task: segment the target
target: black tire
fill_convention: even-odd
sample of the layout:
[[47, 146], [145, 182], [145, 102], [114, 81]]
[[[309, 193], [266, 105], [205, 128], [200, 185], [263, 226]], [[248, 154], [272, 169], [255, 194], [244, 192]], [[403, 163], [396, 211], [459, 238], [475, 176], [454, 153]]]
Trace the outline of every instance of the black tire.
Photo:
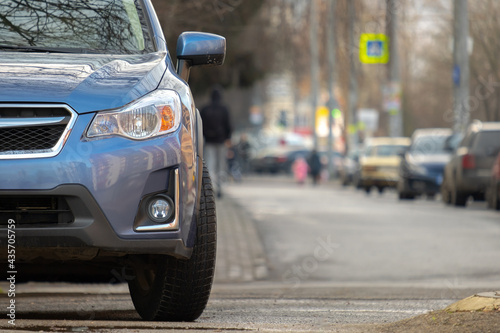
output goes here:
[[215, 266], [216, 242], [216, 220], [215, 203], [211, 181], [205, 165], [203, 169], [202, 187], [200, 195], [200, 207], [197, 217], [197, 233], [192, 255], [189, 260], [160, 255], [153, 255], [149, 256], [134, 268], [135, 278], [129, 282], [130, 294], [136, 310], [144, 320], [177, 321], [194, 321], [201, 315], [208, 301], [212, 285]]
[[457, 207], [465, 207], [467, 203], [468, 195], [455, 189], [454, 188], [451, 192], [451, 204]]
[[485, 201], [486, 197], [485, 198], [485, 193], [483, 192], [481, 193], [476, 193], [472, 195], [472, 196], [475, 202], [476, 201]]
[[426, 199], [430, 201], [435, 200], [436, 194], [437, 193], [427, 193], [426, 195]]
[[488, 209], [492, 209], [494, 205], [493, 200], [494, 202], [493, 193], [494, 189], [494, 185], [491, 186], [486, 188], [485, 197]]
[[398, 196], [399, 200], [411, 200], [415, 199], [415, 195], [408, 192], [408, 190], [406, 190], [410, 187], [407, 185], [407, 181], [403, 179], [400, 179], [398, 182], [396, 187], [398, 192]]
[[398, 196], [399, 200], [413, 200], [415, 199], [415, 195], [404, 192], [398, 192]]
[[366, 186], [365, 188], [364, 186], [364, 190], [367, 195], [370, 194], [371, 190], [371, 187], [370, 186]]
[[500, 185], [498, 185], [493, 187], [492, 200], [492, 208], [495, 210], [500, 211], [500, 199], [498, 195], [498, 194], [500, 190]]

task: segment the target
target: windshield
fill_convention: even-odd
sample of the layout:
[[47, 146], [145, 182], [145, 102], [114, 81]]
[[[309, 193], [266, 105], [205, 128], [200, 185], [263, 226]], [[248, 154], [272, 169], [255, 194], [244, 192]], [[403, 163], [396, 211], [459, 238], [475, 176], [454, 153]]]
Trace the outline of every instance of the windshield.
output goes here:
[[484, 132], [479, 132], [475, 139], [471, 149], [475, 154], [492, 156], [493, 155], [497, 155], [500, 148], [500, 131], [482, 131]]
[[422, 136], [416, 137], [412, 144], [410, 148], [410, 153], [418, 155], [429, 155], [449, 153], [449, 148], [447, 149], [448, 144], [447, 141], [450, 136], [446, 135], [447, 136]]
[[130, 0], [36, 0], [25, 1], [19, 0], [2, 1], [0, 8], [0, 48], [15, 49], [70, 52], [84, 52], [129, 54], [151, 52], [154, 48], [145, 19], [145, 16], [138, 1]]
[[407, 146], [401, 145], [381, 145], [374, 147], [375, 149], [375, 155], [378, 156], [396, 156], [401, 154], [405, 152], [407, 148]]

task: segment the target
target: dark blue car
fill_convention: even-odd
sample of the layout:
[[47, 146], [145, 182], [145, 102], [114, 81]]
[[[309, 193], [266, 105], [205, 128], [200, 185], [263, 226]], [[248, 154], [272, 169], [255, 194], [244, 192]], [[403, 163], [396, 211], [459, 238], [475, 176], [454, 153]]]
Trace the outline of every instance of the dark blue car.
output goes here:
[[64, 0], [35, 1], [3, 1], [0, 7], [0, 164], [0, 243], [3, 253], [8, 253], [9, 274], [18, 274], [16, 279], [87, 279], [100, 274], [122, 272], [116, 280], [128, 282], [132, 299], [138, 312], [144, 319], [189, 321], [199, 317], [208, 301], [214, 272], [216, 236], [215, 208], [209, 175], [203, 164], [203, 143], [201, 121], [187, 82], [191, 66], [207, 64], [221, 65], [225, 56], [225, 39], [217, 35], [191, 32], [183, 34], [178, 38], [176, 67], [172, 63], [159, 22], [149, 0]]
[[412, 142], [408, 150], [404, 155], [401, 162], [399, 172], [399, 179], [397, 184], [397, 188], [399, 199], [414, 199], [416, 196], [425, 195], [429, 198], [433, 198], [440, 190], [443, 179], [444, 168], [450, 159], [457, 141], [451, 129], [441, 128], [417, 129], [412, 136]]

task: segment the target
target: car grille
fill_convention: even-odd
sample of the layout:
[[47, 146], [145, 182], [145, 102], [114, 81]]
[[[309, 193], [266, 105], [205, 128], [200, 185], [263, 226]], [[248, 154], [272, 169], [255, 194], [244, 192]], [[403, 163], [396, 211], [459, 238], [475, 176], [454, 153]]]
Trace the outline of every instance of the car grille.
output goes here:
[[64, 105], [49, 105], [45, 104], [37, 105], [0, 105], [0, 158], [19, 158], [53, 156], [57, 154], [62, 148], [64, 141], [76, 118], [76, 114], [68, 107]]
[[0, 196], [0, 225], [6, 225], [9, 219], [14, 219], [18, 225], [60, 224], [68, 224], [74, 222], [74, 217], [65, 198], [61, 196]]
[[66, 126], [64, 125], [60, 125], [56, 126], [44, 126], [24, 128], [8, 128], [0, 130], [0, 152], [18, 151], [47, 150], [55, 146], [63, 133]]
[[426, 166], [427, 171], [429, 175], [443, 174], [444, 166], [442, 165], [432, 165], [430, 166]]

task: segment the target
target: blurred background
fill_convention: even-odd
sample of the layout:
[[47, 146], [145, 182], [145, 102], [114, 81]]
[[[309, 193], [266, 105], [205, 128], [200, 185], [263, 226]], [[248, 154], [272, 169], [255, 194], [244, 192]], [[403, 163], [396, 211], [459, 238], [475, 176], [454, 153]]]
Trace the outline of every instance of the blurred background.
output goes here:
[[498, 36], [500, 32], [500, 2], [493, 0], [330, 0], [153, 0], [166, 36], [171, 55], [175, 57], [176, 40], [180, 33], [187, 30], [211, 32], [225, 36], [227, 40], [227, 54], [224, 66], [191, 71], [190, 83], [199, 109], [208, 102], [211, 89], [216, 84], [224, 88], [224, 100], [230, 109], [234, 131], [233, 141], [238, 142], [241, 132], [246, 134], [251, 147], [252, 171], [267, 171], [258, 158], [267, 156], [270, 148], [275, 147], [289, 151], [287, 147], [314, 148], [325, 153], [331, 177], [340, 176], [338, 170], [342, 161], [335, 156], [345, 157], [363, 149], [368, 138], [381, 136], [408, 137], [418, 128], [450, 128], [462, 134], [473, 119], [489, 122], [500, 121], [500, 65]]

